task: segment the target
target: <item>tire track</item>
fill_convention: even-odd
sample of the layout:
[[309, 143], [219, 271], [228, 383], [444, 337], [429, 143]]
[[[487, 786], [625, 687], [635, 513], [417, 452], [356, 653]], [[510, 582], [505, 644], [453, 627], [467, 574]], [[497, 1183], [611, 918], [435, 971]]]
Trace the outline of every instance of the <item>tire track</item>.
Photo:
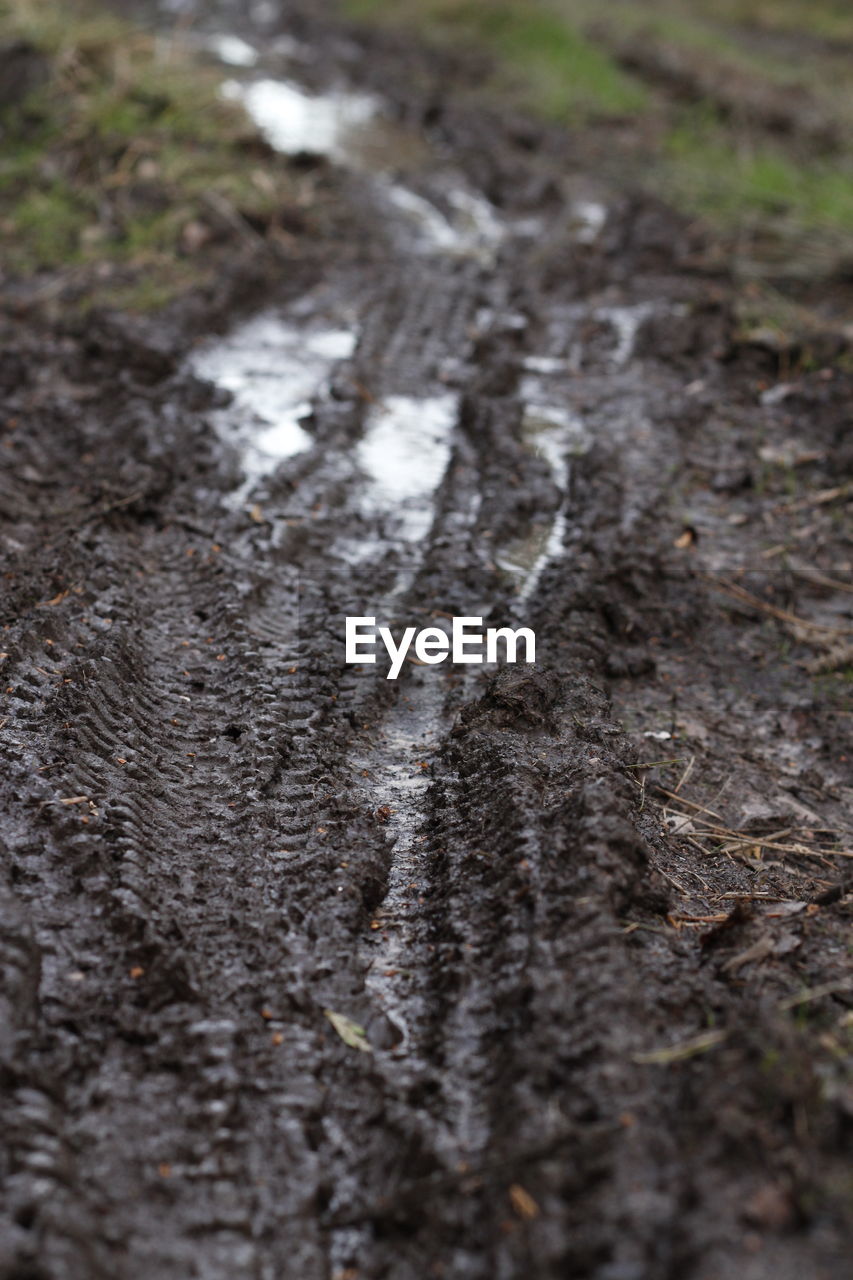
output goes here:
[[[702, 1237], [694, 1219], [702, 1162], [720, 1180], [730, 1167], [715, 1148], [713, 1066], [650, 1087], [635, 1054], [738, 1007], [702, 972], [687, 976], [681, 941], [625, 930], [663, 907], [647, 865], [652, 823], [637, 807], [629, 750], [601, 689], [609, 670], [628, 661], [661, 560], [650, 530], [669, 468], [683, 455], [676, 418], [684, 378], [649, 351], [648, 327], [685, 293], [658, 277], [655, 309], [604, 250], [610, 215], [583, 221], [584, 264], [563, 201], [537, 239], [519, 227], [529, 195], [554, 157], [491, 155], [447, 121], [444, 162], [403, 180], [411, 198], [396, 201], [363, 170], [341, 186], [370, 231], [330, 261], [312, 291], [264, 313], [282, 340], [284, 381], [293, 376], [293, 334], [353, 334], [282, 409], [301, 451], [245, 471], [244, 439], [222, 444], [231, 413], [187, 371], [143, 394], [130, 372], [119, 393], [64, 423], [58, 445], [37, 405], [27, 419], [26, 463], [45, 474], [8, 487], [19, 541], [7, 639], [8, 883], [0, 898], [0, 958], [11, 985], [1, 1069], [12, 1085], [4, 1280], [114, 1276], [121, 1280], [386, 1276], [402, 1280], [578, 1275], [603, 1280], [703, 1278], [697, 1253], [735, 1237], [751, 1163]], [[408, 666], [396, 684], [342, 665], [343, 617], [372, 611], [394, 626], [482, 610], [491, 623], [533, 624], [541, 645], [536, 668], [457, 672]], [[386, 472], [389, 412], [397, 434], [421, 426], [426, 404], [436, 437], [401, 518]], [[123, 507], [101, 512], [102, 492], [75, 457], [93, 438], [120, 455]], [[485, 254], [488, 207], [457, 174], [490, 172], [489, 195], [505, 192], [506, 225]], [[323, 1013], [330, 1010], [364, 1027], [363, 1049], [344, 1043]], [[42, 480], [63, 519], [43, 535]], [[42, 544], [55, 547], [50, 567], [20, 572]]]

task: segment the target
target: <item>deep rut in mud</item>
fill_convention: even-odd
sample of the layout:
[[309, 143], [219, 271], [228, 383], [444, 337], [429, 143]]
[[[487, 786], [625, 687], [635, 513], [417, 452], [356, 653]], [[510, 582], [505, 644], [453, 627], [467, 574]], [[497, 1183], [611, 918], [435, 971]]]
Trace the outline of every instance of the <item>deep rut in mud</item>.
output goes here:
[[[234, 73], [232, 88], [260, 118], [298, 99], [336, 167], [349, 233], [316, 270], [179, 361], [120, 335], [48, 343], [9, 402], [21, 446], [5, 476], [4, 851], [0, 953], [10, 995], [1, 1009], [6, 1211], [0, 1268], [4, 1280], [225, 1277], [595, 1277], [602, 1279], [841, 1276], [844, 1250], [834, 1208], [808, 1216], [806, 1191], [818, 1163], [834, 1174], [841, 1138], [822, 1110], [805, 1120], [812, 1083], [767, 1075], [768, 1044], [802, 1070], [785, 1025], [752, 990], [730, 985], [678, 932], [659, 927], [672, 887], [649, 865], [667, 846], [635, 774], [636, 754], [602, 689], [607, 679], [653, 680], [649, 641], [665, 615], [697, 630], [708, 600], [656, 533], [696, 406], [683, 387], [702, 378], [722, 400], [731, 376], [718, 359], [726, 317], [712, 283], [686, 270], [693, 233], [655, 204], [603, 203], [580, 184], [567, 203], [553, 140], [518, 141], [488, 116], [449, 115], [431, 143], [395, 122], [371, 85], [313, 101], [299, 89], [299, 45], [283, 77], [278, 63]], [[537, 664], [492, 670], [406, 665], [398, 682], [342, 664], [344, 616], [372, 614], [397, 629], [469, 614], [537, 630]], [[714, 1028], [731, 1035], [715, 1052], [662, 1068], [641, 1058]], [[302, 35], [335, 48], [336, 33], [303, 19]], [[310, 148], [295, 127], [277, 141], [296, 154]]]

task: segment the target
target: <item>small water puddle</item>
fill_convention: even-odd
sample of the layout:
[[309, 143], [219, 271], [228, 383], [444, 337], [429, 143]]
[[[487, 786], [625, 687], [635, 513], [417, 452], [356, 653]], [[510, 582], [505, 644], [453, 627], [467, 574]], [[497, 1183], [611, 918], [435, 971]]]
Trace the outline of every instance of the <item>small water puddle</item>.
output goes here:
[[451, 188], [446, 195], [447, 213], [440, 210], [436, 204], [399, 183], [387, 183], [384, 189], [391, 204], [404, 215], [415, 233], [415, 246], [423, 252], [436, 252], [449, 256], [478, 258], [485, 263], [491, 263], [499, 246], [505, 238], [505, 228], [493, 206], [483, 197], [459, 187]]
[[411, 984], [419, 965], [414, 953], [422, 912], [423, 895], [428, 887], [430, 853], [427, 837], [423, 832], [425, 795], [430, 783], [428, 764], [436, 749], [444, 699], [443, 683], [431, 672], [426, 675], [414, 674], [386, 721], [381, 741], [363, 760], [371, 779], [371, 803], [387, 807], [389, 815], [387, 831], [394, 844], [384, 899], [375, 911], [372, 927], [362, 946], [366, 986], [403, 1036], [393, 1051], [396, 1058], [412, 1051], [423, 998]]
[[634, 353], [638, 333], [643, 323], [655, 311], [652, 303], [639, 303], [631, 305], [617, 305], [598, 307], [594, 313], [594, 318], [610, 325], [616, 336], [616, 345], [611, 357], [612, 364], [617, 367], [624, 367], [630, 360]]
[[[443, 208], [390, 175], [422, 168], [432, 158], [428, 144], [418, 133], [395, 124], [384, 112], [382, 101], [374, 95], [341, 88], [314, 94], [292, 80], [265, 78], [243, 80], [234, 78], [225, 82], [221, 91], [226, 98], [240, 102], [273, 148], [287, 155], [309, 154], [323, 156], [347, 168], [375, 175], [377, 190], [394, 211], [401, 213], [415, 251], [478, 258], [490, 264], [506, 234], [505, 227], [493, 206], [483, 196], [468, 189], [461, 178], [449, 178], [441, 197]], [[233, 37], [217, 36], [214, 43], [219, 57], [241, 67], [254, 65], [252, 47]]]
[[572, 207], [571, 218], [573, 237], [577, 243], [588, 245], [595, 244], [606, 223], [608, 215], [607, 206], [599, 202], [591, 200], [577, 200]]
[[[523, 421], [523, 433], [528, 446], [548, 463], [555, 484], [562, 495], [560, 504], [548, 525], [535, 526], [528, 537], [509, 547], [506, 555], [497, 561], [500, 567], [521, 578], [517, 599], [526, 603], [534, 594], [547, 564], [561, 556], [568, 526], [567, 505], [570, 474], [570, 458], [586, 451], [590, 443], [588, 430], [582, 420], [568, 408], [533, 399], [526, 404]], [[538, 384], [528, 379], [522, 390], [532, 397], [538, 390]]]
[[356, 449], [356, 463], [367, 481], [361, 500], [362, 514], [371, 519], [381, 518], [390, 534], [397, 540], [415, 544], [428, 534], [435, 514], [434, 497], [447, 469], [451, 453], [451, 438], [458, 416], [458, 397], [448, 393], [429, 397], [389, 396], [369, 414], [364, 434]]
[[284, 154], [295, 155], [305, 153], [325, 156], [341, 161], [350, 160], [360, 132], [378, 116], [380, 108], [379, 100], [369, 94], [331, 90], [321, 95], [312, 95], [296, 83], [275, 79], [259, 79], [246, 83], [236, 80], [227, 80], [221, 89], [224, 97], [241, 102], [270, 145]]
[[205, 48], [222, 62], [230, 66], [247, 68], [255, 66], [259, 60], [259, 53], [253, 46], [238, 36], [227, 34], [218, 34], [206, 38], [204, 42]]
[[281, 462], [311, 447], [313, 439], [301, 424], [311, 410], [311, 403], [327, 384], [336, 365], [352, 356], [358, 339], [352, 330], [296, 326], [276, 314], [264, 313], [239, 326], [226, 337], [204, 345], [191, 356], [189, 363], [192, 372], [232, 394], [232, 404], [214, 414], [214, 423], [225, 441], [238, 446], [244, 478], [242, 484], [226, 499], [231, 508], [241, 508], [257, 483], [276, 469]]
[[537, 356], [530, 355], [524, 358], [523, 367], [526, 372], [546, 376], [550, 375], [567, 374], [570, 370], [568, 359], [563, 357]]

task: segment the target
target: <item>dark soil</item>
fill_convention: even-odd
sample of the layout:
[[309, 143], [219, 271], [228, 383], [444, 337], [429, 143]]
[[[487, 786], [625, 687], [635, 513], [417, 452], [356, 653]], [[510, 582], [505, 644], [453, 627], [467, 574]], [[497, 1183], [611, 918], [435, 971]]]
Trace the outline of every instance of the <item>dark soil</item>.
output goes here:
[[[2, 863], [0, 869], [1, 1280], [300, 1280], [574, 1278], [602, 1280], [833, 1280], [849, 1274], [853, 1016], [850, 962], [851, 686], [850, 376], [834, 366], [781, 368], [772, 348], [736, 342], [727, 279], [704, 274], [698, 233], [659, 204], [610, 191], [601, 234], [579, 243], [570, 208], [590, 179], [572, 167], [573, 141], [455, 99], [466, 68], [287, 6], [274, 26], [312, 44], [315, 88], [340, 73], [382, 95], [428, 161], [399, 163], [408, 186], [441, 210], [458, 181], [489, 198], [508, 231], [493, 260], [419, 248], [368, 172], [336, 170], [343, 235], [312, 251], [273, 286], [255, 277], [157, 321], [96, 317], [82, 329], [21, 310], [3, 320], [0, 539], [2, 546]], [[303, 422], [315, 444], [260, 480], [245, 509], [228, 504], [241, 464], [215, 425], [224, 395], [189, 372], [184, 358], [197, 333], [247, 311], [252, 298], [295, 323], [354, 326], [360, 337]], [[355, 458], [377, 404], [451, 396], [459, 406], [427, 534], [403, 538], [394, 512], [368, 502]], [[397, 683], [343, 664], [343, 616], [374, 613], [396, 626], [470, 612], [537, 630], [537, 664], [496, 669], [406, 666]], [[569, 482], [552, 474], [530, 428], [530, 403], [563, 410]], [[507, 568], [556, 529], [560, 540], [522, 593]]]

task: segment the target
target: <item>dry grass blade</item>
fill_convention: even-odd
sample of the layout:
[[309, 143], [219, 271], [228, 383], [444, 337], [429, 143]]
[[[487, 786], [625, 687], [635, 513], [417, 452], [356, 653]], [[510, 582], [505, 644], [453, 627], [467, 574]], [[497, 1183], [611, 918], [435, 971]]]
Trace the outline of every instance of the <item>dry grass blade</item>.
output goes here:
[[681, 762], [676, 758], [671, 758], [652, 761], [645, 761], [627, 765], [627, 769], [649, 769], [659, 767], [674, 765]]
[[[702, 1033], [662, 1049], [632, 1055], [632, 1060], [639, 1065], [668, 1065], [686, 1060], [714, 1049], [726, 1041], [730, 1034], [728, 1030], [720, 1028]], [[829, 982], [780, 1001], [777, 1006], [778, 1011], [783, 1013], [831, 995], [842, 994], [853, 990], [853, 978]]]
[[780, 1002], [778, 1008], [782, 1011], [787, 1011], [828, 996], [853, 991], [853, 978], [826, 983], [805, 991], [796, 996], [790, 997]]
[[724, 1042], [728, 1035], [727, 1031], [720, 1029], [702, 1033], [689, 1039], [663, 1049], [633, 1055], [633, 1062], [642, 1065], [664, 1065], [685, 1060], [710, 1050]]
[[832, 626], [813, 622], [773, 605], [743, 588], [737, 584], [713, 574], [700, 575], [717, 589], [724, 592], [741, 603], [777, 619], [793, 630], [795, 638], [808, 642], [816, 642], [822, 645], [853, 633], [853, 628]]
[[[812, 838], [818, 833], [809, 828], [785, 828], [769, 834], [756, 834], [739, 831], [711, 821], [706, 821], [703, 828], [692, 827], [689, 833], [683, 835], [698, 848], [702, 848], [696, 842], [703, 839], [713, 841], [721, 846], [724, 852], [733, 852], [746, 848], [766, 849], [770, 851], [825, 858], [834, 856], [848, 858], [853, 857], [853, 850], [825, 845], [821, 847], [809, 846], [801, 842], [792, 843], [784, 841], [786, 837], [800, 833]], [[711, 817], [720, 817], [709, 809], [657, 785], [656, 789], [662, 794], [688, 808]], [[664, 809], [669, 815], [687, 821], [692, 821], [687, 814], [671, 808], [667, 805]], [[832, 831], [822, 831], [822, 834], [832, 837]], [[675, 830], [671, 834], [678, 837], [679, 831]]]
[[840, 591], [853, 594], [853, 583], [846, 583], [826, 575], [818, 570], [810, 568], [804, 568], [796, 570], [808, 576], [809, 580], [823, 586], [835, 591]]
[[793, 502], [781, 505], [777, 510], [787, 512], [794, 512], [816, 506], [826, 505], [840, 499], [853, 495], [853, 483], [846, 484], [823, 490], [818, 491], [806, 497]]
[[680, 803], [697, 812], [703, 813], [715, 818], [721, 819], [721, 815], [710, 809], [695, 802], [689, 800], [682, 796], [663, 787], [655, 782], [654, 786], [657, 791], [671, 799], [677, 800]]
[[778, 838], [749, 835], [715, 828], [703, 831], [693, 831], [694, 836], [723, 842], [729, 851], [745, 848], [754, 848], [767, 849], [777, 852], [787, 852], [807, 856], [824, 858], [829, 857], [838, 857], [853, 858], [853, 850], [830, 848], [832, 847], [812, 848], [800, 843], [793, 844], [780, 842]]

